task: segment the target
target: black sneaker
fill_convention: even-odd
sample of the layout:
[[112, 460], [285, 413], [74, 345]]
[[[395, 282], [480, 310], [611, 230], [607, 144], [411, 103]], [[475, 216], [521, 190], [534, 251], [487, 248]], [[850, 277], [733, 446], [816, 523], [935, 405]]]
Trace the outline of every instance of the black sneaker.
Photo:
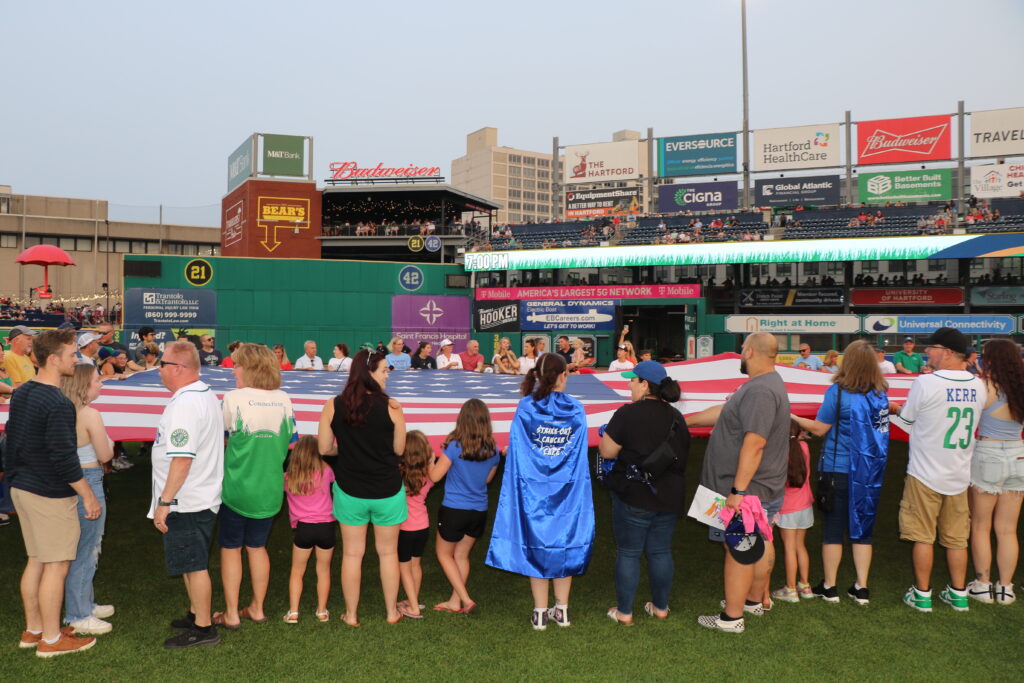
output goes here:
[[856, 583], [848, 589], [847, 595], [861, 605], [865, 605], [869, 604], [870, 596], [870, 591], [867, 587], [856, 588]]
[[195, 628], [195, 617], [190, 613], [184, 617], [175, 619], [170, 622], [170, 627], [175, 630], [180, 631], [186, 631]]
[[819, 597], [828, 602], [834, 603], [839, 602], [837, 587], [833, 586], [826, 589], [822, 580], [820, 583], [812, 588], [812, 592], [815, 597]]
[[220, 638], [216, 628], [211, 626], [207, 632], [194, 627], [168, 639], [164, 643], [165, 648], [174, 650], [195, 647], [204, 647], [215, 646], [220, 643]]

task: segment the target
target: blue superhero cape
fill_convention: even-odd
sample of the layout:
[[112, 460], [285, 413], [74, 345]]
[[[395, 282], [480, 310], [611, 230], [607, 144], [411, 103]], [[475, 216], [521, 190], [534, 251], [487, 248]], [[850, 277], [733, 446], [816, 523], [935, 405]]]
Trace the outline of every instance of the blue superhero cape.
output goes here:
[[849, 451], [849, 537], [854, 540], [872, 536], [887, 460], [889, 437], [889, 417], [888, 398], [885, 393], [869, 392], [865, 394], [844, 392], [844, 400], [849, 402], [851, 426], [851, 440]]
[[585, 412], [581, 403], [567, 394], [556, 392], [536, 402], [530, 395], [520, 401], [511, 426], [508, 453], [486, 563], [496, 568], [536, 578], [560, 578], [584, 574], [589, 564], [595, 532], [594, 513], [587, 450], [587, 425]]

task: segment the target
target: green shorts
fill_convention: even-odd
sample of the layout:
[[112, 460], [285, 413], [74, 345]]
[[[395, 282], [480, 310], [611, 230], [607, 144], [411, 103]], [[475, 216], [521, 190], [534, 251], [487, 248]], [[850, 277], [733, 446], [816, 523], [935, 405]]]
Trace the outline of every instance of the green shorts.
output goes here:
[[332, 484], [333, 496], [333, 516], [342, 524], [353, 526], [361, 526], [369, 523], [378, 526], [391, 526], [400, 524], [408, 518], [408, 512], [405, 490], [402, 486], [395, 495], [387, 498], [377, 499], [364, 499], [351, 496], [342, 491], [336, 482]]

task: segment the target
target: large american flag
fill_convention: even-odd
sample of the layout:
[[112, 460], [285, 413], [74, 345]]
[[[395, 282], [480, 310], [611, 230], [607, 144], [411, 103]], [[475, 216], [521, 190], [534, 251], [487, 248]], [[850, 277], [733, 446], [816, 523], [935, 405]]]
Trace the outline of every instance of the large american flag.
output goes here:
[[[520, 396], [519, 387], [523, 377], [451, 370], [411, 370], [391, 372], [386, 392], [402, 404], [408, 428], [421, 430], [436, 447], [452, 429], [462, 403], [470, 398], [481, 398], [490, 408], [496, 440], [503, 449], [507, 445], [510, 426]], [[149, 370], [120, 381], [107, 381], [98, 400], [92, 405], [102, 413], [110, 437], [117, 441], [153, 441], [161, 414], [171, 394], [161, 385], [158, 372]], [[722, 354], [708, 358], [666, 365], [669, 374], [680, 382], [684, 399], [675, 405], [684, 414], [691, 414], [726, 400], [748, 377], [739, 373], [739, 355]], [[628, 382], [618, 371], [569, 376], [567, 392], [581, 401], [587, 411], [590, 445], [598, 445], [598, 427], [607, 423], [615, 410], [629, 400]], [[316, 434], [320, 412], [325, 402], [341, 391], [348, 376], [344, 373], [285, 371], [281, 388], [292, 397], [300, 434]], [[813, 418], [831, 381], [831, 374], [779, 365], [777, 369], [786, 384], [794, 413]], [[221, 396], [236, 387], [231, 369], [204, 366], [200, 377]], [[914, 376], [889, 376], [890, 399], [904, 401]], [[0, 425], [6, 422], [9, 404], [0, 404]], [[708, 430], [694, 430], [695, 435], [706, 435]]]

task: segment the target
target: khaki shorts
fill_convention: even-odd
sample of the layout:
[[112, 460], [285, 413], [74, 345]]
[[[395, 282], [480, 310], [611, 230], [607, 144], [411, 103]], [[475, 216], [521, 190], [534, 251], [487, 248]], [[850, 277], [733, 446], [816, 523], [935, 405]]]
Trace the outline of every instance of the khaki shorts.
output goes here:
[[970, 517], [967, 490], [955, 495], [943, 495], [931, 489], [909, 474], [905, 479], [905, 485], [899, 513], [900, 539], [909, 541], [930, 544], [935, 542], [937, 529], [939, 542], [943, 547], [951, 549], [967, 549], [970, 527]]
[[11, 494], [21, 528], [27, 555], [44, 563], [76, 560], [78, 542], [80, 535], [80, 525], [77, 508], [78, 497], [52, 498], [42, 496], [12, 487]]

